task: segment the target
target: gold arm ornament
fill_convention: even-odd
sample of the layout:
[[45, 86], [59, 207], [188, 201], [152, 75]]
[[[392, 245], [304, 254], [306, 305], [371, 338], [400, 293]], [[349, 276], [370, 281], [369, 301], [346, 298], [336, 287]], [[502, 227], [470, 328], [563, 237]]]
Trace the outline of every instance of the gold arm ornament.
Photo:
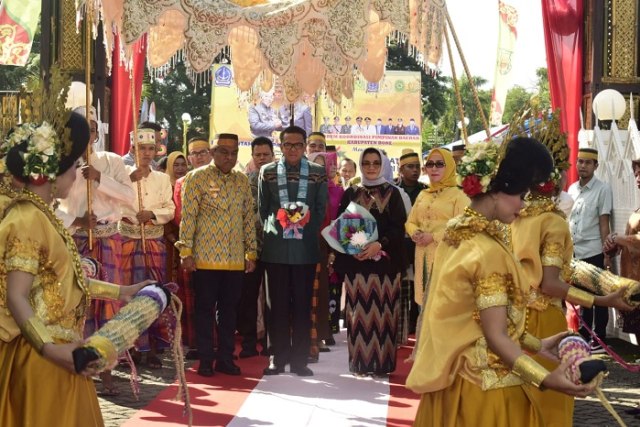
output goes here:
[[543, 391], [542, 383], [545, 378], [551, 373], [532, 358], [526, 355], [520, 355], [515, 361], [513, 368], [513, 372], [524, 381], [537, 387]]
[[542, 347], [541, 340], [535, 336], [528, 332], [525, 332], [520, 339], [521, 344], [523, 349], [535, 354], [539, 352]]
[[594, 304], [595, 297], [591, 294], [578, 288], [574, 286], [570, 286], [566, 296], [565, 300], [573, 304], [579, 305], [586, 308], [591, 308]]
[[114, 284], [98, 280], [92, 279], [87, 279], [87, 286], [89, 289], [90, 294], [92, 298], [102, 299], [117, 300], [119, 299], [121, 291], [121, 286]]
[[37, 316], [32, 316], [21, 325], [20, 328], [22, 334], [25, 338], [36, 350], [41, 355], [45, 344], [54, 342], [54, 340], [42, 321]]

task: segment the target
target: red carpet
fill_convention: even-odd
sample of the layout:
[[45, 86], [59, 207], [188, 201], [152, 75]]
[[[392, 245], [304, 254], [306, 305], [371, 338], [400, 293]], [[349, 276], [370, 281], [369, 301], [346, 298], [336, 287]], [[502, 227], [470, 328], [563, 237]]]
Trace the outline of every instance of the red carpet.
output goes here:
[[[320, 363], [309, 365], [317, 375], [303, 379], [288, 373], [275, 377], [262, 377], [262, 371], [267, 364], [267, 357], [256, 357], [236, 361], [242, 370], [243, 376], [235, 377], [217, 373], [211, 378], [200, 377], [192, 370], [187, 371], [192, 408], [194, 426], [293, 426], [365, 427], [374, 426], [405, 427], [411, 425], [417, 409], [418, 397], [404, 387], [404, 382], [412, 364], [404, 362], [411, 352], [411, 347], [403, 347], [398, 351], [396, 372], [390, 376], [388, 381], [376, 379], [357, 379], [348, 373], [345, 331], [335, 339], [339, 342], [330, 353], [322, 353]], [[174, 400], [178, 387], [174, 385], [162, 391], [151, 403], [123, 425], [128, 427], [151, 426], [172, 426], [187, 425], [187, 418], [183, 414], [183, 403]]]

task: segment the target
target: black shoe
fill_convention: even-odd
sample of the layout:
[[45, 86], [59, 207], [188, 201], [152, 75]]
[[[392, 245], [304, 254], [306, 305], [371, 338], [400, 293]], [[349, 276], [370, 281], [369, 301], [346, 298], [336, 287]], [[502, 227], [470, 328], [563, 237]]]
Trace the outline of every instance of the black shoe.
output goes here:
[[243, 349], [239, 354], [239, 358], [241, 359], [253, 357], [259, 355], [258, 351], [255, 349]]
[[213, 366], [213, 362], [211, 361], [200, 361], [200, 363], [199, 367], [197, 371], [197, 374], [204, 377], [211, 377], [214, 375]]
[[309, 376], [313, 376], [314, 374], [312, 370], [305, 366], [299, 367], [293, 367], [293, 366], [290, 368], [290, 372], [303, 377]]
[[318, 351], [321, 352], [329, 352], [331, 351], [329, 347], [325, 344], [324, 340], [318, 340], [317, 344], [318, 346]]
[[285, 370], [283, 366], [279, 366], [272, 363], [268, 367], [263, 370], [263, 374], [266, 375], [278, 375], [285, 372]]
[[241, 371], [239, 367], [232, 361], [217, 361], [215, 366], [215, 370], [222, 373], [229, 375], [237, 376], [241, 375]]
[[324, 341], [325, 345], [329, 346], [333, 346], [336, 345], [336, 342], [332, 335], [329, 339], [325, 339]]

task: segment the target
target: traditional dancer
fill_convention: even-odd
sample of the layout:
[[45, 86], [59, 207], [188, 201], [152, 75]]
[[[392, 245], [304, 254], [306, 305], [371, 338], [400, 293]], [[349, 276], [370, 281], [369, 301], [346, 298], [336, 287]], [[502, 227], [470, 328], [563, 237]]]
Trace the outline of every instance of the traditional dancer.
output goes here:
[[522, 206], [522, 197], [533, 183], [546, 181], [553, 167], [551, 156], [543, 145], [530, 138], [515, 138], [499, 150], [493, 142], [474, 144], [459, 166], [464, 191], [471, 199], [471, 204], [462, 215], [450, 221], [436, 254], [416, 359], [407, 380], [407, 387], [422, 395], [414, 426], [476, 426], [480, 418], [485, 425], [543, 426], [540, 406], [528, 396], [530, 385], [548, 388], [583, 397], [590, 392], [590, 386], [573, 384], [565, 375], [565, 365], [550, 373], [530, 357], [524, 354], [522, 348], [554, 358], [552, 351], [564, 334], [540, 340], [525, 332], [526, 302], [529, 286], [511, 250], [505, 243], [505, 229], [497, 220], [505, 224], [514, 222]]

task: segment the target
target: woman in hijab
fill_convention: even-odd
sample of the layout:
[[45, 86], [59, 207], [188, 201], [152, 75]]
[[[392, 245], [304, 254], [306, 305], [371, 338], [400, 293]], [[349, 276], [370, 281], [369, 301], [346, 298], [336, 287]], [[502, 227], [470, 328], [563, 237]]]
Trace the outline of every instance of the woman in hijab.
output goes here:
[[406, 269], [403, 243], [406, 214], [400, 191], [386, 180], [383, 174], [383, 153], [375, 148], [366, 148], [360, 157], [361, 183], [346, 190], [340, 204], [337, 215], [345, 211], [350, 202], [355, 202], [368, 210], [377, 222], [378, 240], [367, 244], [361, 252], [355, 255], [336, 254], [334, 268], [340, 278], [344, 278], [346, 293], [346, 321], [348, 338], [349, 368], [355, 376], [386, 376], [395, 370], [396, 362], [396, 340], [399, 315], [400, 282], [401, 272]]
[[[167, 281], [172, 282], [177, 282], [182, 287], [184, 283], [181, 273], [179, 263], [179, 255], [177, 250], [174, 245], [178, 238], [179, 234], [179, 226], [173, 221], [169, 221], [164, 227], [164, 234], [167, 253], [166, 276]], [[185, 176], [188, 171], [188, 163], [184, 155], [179, 151], [173, 151], [167, 157], [167, 161], [166, 174], [169, 175], [173, 190], [177, 180]]]
[[419, 194], [406, 222], [405, 227], [406, 232], [416, 244], [415, 255], [415, 302], [422, 307], [427, 289], [428, 279], [432, 269], [435, 252], [444, 234], [445, 226], [450, 219], [461, 214], [470, 203], [469, 199], [462, 190], [457, 187], [456, 176], [456, 165], [451, 153], [447, 150], [437, 148], [432, 150], [426, 160], [426, 168], [430, 181], [430, 187]]

